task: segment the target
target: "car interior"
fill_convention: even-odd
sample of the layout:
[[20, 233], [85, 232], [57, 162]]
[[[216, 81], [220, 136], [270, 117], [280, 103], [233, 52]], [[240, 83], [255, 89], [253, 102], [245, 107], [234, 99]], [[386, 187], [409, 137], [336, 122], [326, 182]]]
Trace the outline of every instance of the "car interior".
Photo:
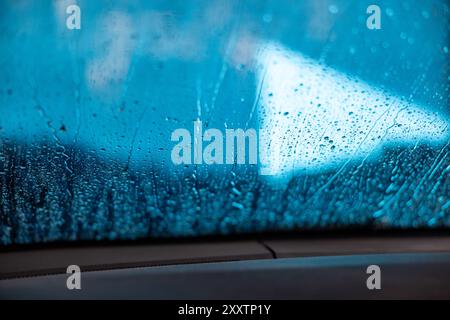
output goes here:
[[449, 2], [445, 0], [225, 0], [175, 1], [1, 0], [0, 5], [0, 249], [0, 300], [132, 300], [319, 300], [450, 299], [450, 133]]

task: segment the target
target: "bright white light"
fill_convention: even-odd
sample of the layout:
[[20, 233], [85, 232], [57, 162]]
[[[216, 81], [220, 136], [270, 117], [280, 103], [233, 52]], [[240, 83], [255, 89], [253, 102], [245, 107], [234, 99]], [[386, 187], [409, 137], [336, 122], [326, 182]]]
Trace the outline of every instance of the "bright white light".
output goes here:
[[259, 116], [262, 133], [260, 139], [261, 174], [266, 175], [286, 176], [299, 169], [308, 170], [321, 170], [351, 161], [379, 155], [382, 146], [393, 144], [408, 144], [420, 141], [431, 143], [447, 141], [449, 132], [447, 120], [436, 113], [408, 102], [369, 85], [362, 81], [326, 67], [313, 60], [275, 45], [268, 45], [259, 57], [259, 62], [263, 67], [259, 74], [261, 89]]

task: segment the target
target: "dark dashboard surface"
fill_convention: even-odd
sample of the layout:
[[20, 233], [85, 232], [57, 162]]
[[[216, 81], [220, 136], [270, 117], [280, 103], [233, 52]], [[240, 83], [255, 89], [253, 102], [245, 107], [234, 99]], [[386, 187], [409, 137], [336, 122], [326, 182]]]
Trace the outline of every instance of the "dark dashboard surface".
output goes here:
[[[51, 299], [221, 299], [373, 299], [450, 298], [450, 237], [442, 234], [420, 235], [399, 236], [295, 237], [266, 237], [255, 239], [220, 240], [161, 243], [56, 246], [43, 248], [23, 248], [0, 251], [0, 299]], [[82, 290], [66, 290], [66, 267], [75, 263], [81, 267]], [[379, 265], [382, 273], [381, 290], [369, 291], [366, 286], [368, 265]]]
[[[0, 281], [0, 298], [5, 299], [163, 299], [389, 299], [393, 298], [400, 299], [450, 299], [450, 253], [433, 254], [393, 254], [291, 258], [181, 265], [138, 268], [88, 272], [83, 275], [83, 284], [81, 290], [67, 290], [65, 286], [67, 275], [53, 275], [30, 278], [22, 278]], [[382, 265], [383, 277], [381, 290], [369, 291], [366, 287], [366, 267], [372, 264]]]

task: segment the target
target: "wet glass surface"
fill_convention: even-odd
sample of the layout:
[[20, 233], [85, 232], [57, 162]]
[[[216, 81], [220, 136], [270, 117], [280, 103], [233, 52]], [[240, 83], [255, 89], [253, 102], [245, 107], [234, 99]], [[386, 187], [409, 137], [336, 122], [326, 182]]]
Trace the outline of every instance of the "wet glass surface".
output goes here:
[[[81, 11], [80, 29], [68, 29], [66, 9], [73, 1], [5, 1], [0, 1], [0, 213], [0, 241], [1, 245], [65, 240], [124, 239], [210, 235], [272, 231], [361, 228], [373, 229], [450, 227], [449, 94], [448, 33], [449, 5], [444, 1], [381, 1], [381, 30], [371, 30], [366, 26], [368, 1], [320, 0], [284, 1], [77, 1]], [[242, 147], [226, 130], [240, 130], [247, 135]]]

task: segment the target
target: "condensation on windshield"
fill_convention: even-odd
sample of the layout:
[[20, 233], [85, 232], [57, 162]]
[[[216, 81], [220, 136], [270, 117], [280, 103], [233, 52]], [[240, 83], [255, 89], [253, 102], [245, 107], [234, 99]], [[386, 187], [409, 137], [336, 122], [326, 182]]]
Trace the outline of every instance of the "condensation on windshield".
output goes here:
[[[368, 1], [324, 0], [289, 1], [285, 0], [121, 1], [113, 2], [77, 1], [81, 15], [79, 28], [68, 28], [71, 1], [0, 1], [0, 245], [61, 241], [110, 240], [236, 234], [279, 231], [412, 229], [450, 227], [450, 146], [448, 29], [449, 9], [447, 1], [380, 0], [381, 26], [376, 31], [367, 27]], [[244, 147], [230, 148], [229, 131], [243, 136]], [[176, 150], [180, 135], [185, 136], [183, 147]]]

